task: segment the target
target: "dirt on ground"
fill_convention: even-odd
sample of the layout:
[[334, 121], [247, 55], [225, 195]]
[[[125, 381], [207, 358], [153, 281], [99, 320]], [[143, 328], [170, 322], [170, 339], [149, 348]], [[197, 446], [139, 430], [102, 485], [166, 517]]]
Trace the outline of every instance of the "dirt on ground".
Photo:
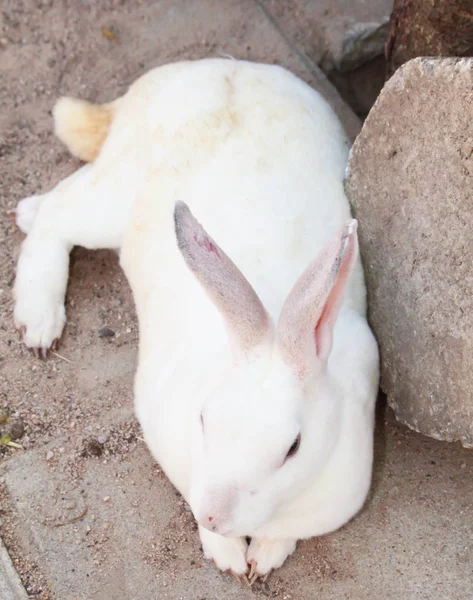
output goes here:
[[473, 454], [414, 435], [379, 413], [373, 493], [365, 510], [355, 522], [332, 536], [301, 543], [294, 558], [268, 580], [246, 591], [203, 560], [192, 514], [148, 453], [133, 413], [133, 376], [137, 357], [138, 330], [131, 292], [113, 252], [73, 250], [67, 299], [68, 322], [59, 348], [45, 362], [34, 358], [19, 340], [13, 326], [11, 292], [22, 235], [8, 213], [22, 198], [48, 189], [80, 166], [53, 135], [51, 111], [56, 98], [67, 93], [93, 101], [110, 101], [150, 67], [179, 59], [230, 54], [237, 57], [283, 64], [311, 82], [313, 75], [250, 0], [230, 2], [205, 1], [94, 0], [3, 0], [0, 15], [0, 343], [0, 433], [9, 432], [20, 448], [0, 446], [0, 532], [31, 599], [45, 600], [115, 600], [251, 598], [307, 599], [448, 598], [466, 599], [473, 558], [468, 512], [472, 507]]

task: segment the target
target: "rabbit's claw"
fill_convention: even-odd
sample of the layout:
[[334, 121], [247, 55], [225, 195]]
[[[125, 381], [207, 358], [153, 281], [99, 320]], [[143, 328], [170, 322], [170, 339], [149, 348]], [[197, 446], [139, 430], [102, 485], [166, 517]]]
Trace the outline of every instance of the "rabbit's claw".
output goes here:
[[259, 573], [257, 569], [257, 563], [255, 560], [251, 560], [249, 564], [250, 566], [250, 571], [248, 577], [249, 585], [251, 586], [260, 578], [262, 582], [266, 582], [266, 581], [272, 572], [272, 569], [265, 574]]
[[250, 585], [251, 587], [253, 584], [259, 576], [258, 572], [257, 571], [257, 564], [255, 560], [251, 560], [249, 564], [250, 564], [250, 571], [248, 577]]
[[246, 583], [246, 575], [248, 568], [246, 557], [248, 546], [245, 540], [238, 538], [226, 538], [208, 531], [202, 527], [199, 527], [200, 535], [204, 556], [214, 563], [219, 572], [226, 572], [238, 577], [239, 581]]
[[259, 578], [265, 582], [273, 570], [279, 568], [285, 562], [286, 558], [294, 552], [296, 545], [296, 541], [291, 539], [283, 539], [277, 540], [253, 538], [248, 549], [247, 558], [247, 562], [250, 567], [249, 578], [250, 586]]
[[31, 351], [37, 359], [47, 359], [48, 355], [48, 348], [44, 346], [40, 347], [34, 347], [30, 348]]
[[231, 575], [241, 584], [250, 587], [250, 583], [248, 578], [246, 574], [242, 573], [244, 574], [239, 575], [232, 570], [230, 570]]
[[12, 210], [8, 210], [7, 213], [8, 217], [12, 220], [15, 226], [17, 225], [16, 220], [16, 209], [10, 209]]
[[[39, 358], [47, 359], [49, 349], [53, 350], [53, 351], [57, 349], [58, 342], [58, 338], [55, 338], [52, 343], [50, 347], [44, 345], [36, 346], [29, 347], [29, 349], [33, 354], [36, 358], [41, 359]], [[25, 325], [16, 323], [16, 327], [20, 340], [24, 339], [27, 330]]]
[[230, 569], [223, 571], [222, 570], [218, 568], [217, 563], [212, 558], [212, 562], [219, 573], [220, 574], [224, 573], [228, 573], [232, 575], [238, 582], [239, 583], [243, 585], [250, 586], [248, 578], [246, 574], [245, 573], [241, 574], [236, 573], [236, 572], [231, 569]]
[[64, 305], [59, 303], [53, 307], [46, 307], [46, 310], [38, 317], [34, 302], [27, 298], [15, 307], [15, 314], [14, 319], [16, 328], [25, 345], [31, 350], [36, 357], [46, 359], [49, 350], [56, 350], [66, 320]]

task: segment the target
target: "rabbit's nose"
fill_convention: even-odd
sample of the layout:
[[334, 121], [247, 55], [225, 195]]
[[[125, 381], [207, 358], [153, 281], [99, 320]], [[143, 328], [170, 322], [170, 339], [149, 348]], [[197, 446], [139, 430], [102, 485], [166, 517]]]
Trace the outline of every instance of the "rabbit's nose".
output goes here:
[[212, 532], [216, 532], [218, 528], [218, 524], [214, 521], [214, 517], [212, 516], [205, 516], [205, 517], [198, 519], [197, 520], [200, 525], [208, 530]]
[[212, 532], [222, 534], [222, 532], [227, 530], [232, 521], [233, 512], [236, 505], [236, 496], [233, 490], [229, 486], [209, 487], [197, 500], [193, 508], [194, 515], [199, 525]]
[[216, 531], [217, 529], [217, 524], [214, 522], [213, 524], [214, 518], [213, 516], [208, 516], [206, 519], [207, 523], [204, 525], [208, 530], [212, 531]]

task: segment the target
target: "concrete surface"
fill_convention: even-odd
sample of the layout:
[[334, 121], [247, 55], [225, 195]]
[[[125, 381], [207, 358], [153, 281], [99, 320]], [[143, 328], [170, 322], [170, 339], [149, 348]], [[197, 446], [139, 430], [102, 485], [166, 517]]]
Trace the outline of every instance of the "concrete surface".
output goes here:
[[[390, 412], [379, 411], [373, 491], [365, 510], [354, 521], [333, 535], [300, 543], [295, 555], [268, 580], [247, 590], [203, 561], [192, 516], [151, 458], [141, 439], [132, 409], [132, 384], [138, 337], [136, 318], [130, 291], [112, 252], [90, 253], [80, 249], [73, 251], [67, 307], [69, 320], [59, 351], [46, 362], [36, 361], [18, 341], [12, 325], [11, 284], [22, 237], [6, 213], [24, 196], [47, 189], [79, 166], [52, 135], [50, 110], [57, 95], [68, 93], [99, 101], [115, 98], [136, 77], [154, 65], [177, 59], [229, 53], [237, 57], [284, 64], [329, 95], [354, 136], [360, 124], [309, 59], [294, 49], [252, 1], [162, 1], [84, 0], [80, 3], [44, 0], [3, 1], [3, 15], [0, 39], [0, 95], [3, 109], [0, 115], [0, 407], [24, 424], [23, 449], [0, 448], [0, 532], [31, 600], [215, 600], [253, 598], [344, 600], [470, 600], [473, 558], [473, 452], [422, 437], [395, 423]], [[99, 337], [100, 328], [113, 328], [115, 337]]]
[[[61, 600], [137, 600], [164, 599], [207, 600], [263, 598], [380, 600], [409, 599], [466, 600], [470, 598], [473, 573], [473, 453], [419, 436], [395, 423], [390, 412], [386, 417], [380, 409], [376, 445], [376, 461], [373, 491], [365, 510], [352, 522], [339, 531], [323, 538], [300, 543], [294, 556], [264, 584], [259, 582], [250, 590], [243, 588], [229, 576], [220, 574], [201, 557], [198, 535], [191, 514], [152, 459], [143, 443], [136, 437], [109, 455], [80, 457], [79, 436], [69, 434], [35, 450], [18, 454], [8, 461], [5, 476], [7, 488], [19, 515], [19, 523], [16, 530], [21, 546], [37, 556], [55, 597]], [[133, 419], [127, 410], [108, 419], [119, 430], [124, 421]], [[96, 386], [104, 386], [101, 377]]]
[[383, 54], [388, 32], [389, 22], [393, 0], [292, 0], [285, 1], [274, 0], [257, 0], [259, 4], [273, 17], [292, 42], [297, 47], [327, 72], [332, 70], [349, 71]]
[[471, 286], [473, 279], [473, 245], [471, 233], [473, 218], [472, 188], [473, 178], [473, 150], [471, 89], [473, 84], [473, 59], [415, 59], [402, 66], [386, 84], [352, 149], [347, 187], [356, 215], [360, 221], [360, 245], [367, 269], [367, 278], [370, 295], [370, 319], [380, 345], [382, 361], [381, 385], [400, 421], [420, 432], [442, 440], [460, 440], [463, 445], [473, 448], [473, 299]]
[[3, 600], [27, 600], [28, 596], [15, 569], [7, 550], [0, 539], [0, 598]]

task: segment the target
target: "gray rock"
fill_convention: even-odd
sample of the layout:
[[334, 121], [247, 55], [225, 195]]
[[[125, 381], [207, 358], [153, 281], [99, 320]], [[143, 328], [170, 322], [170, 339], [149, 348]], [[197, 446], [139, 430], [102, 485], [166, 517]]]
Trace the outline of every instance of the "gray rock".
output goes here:
[[360, 22], [349, 19], [340, 19], [337, 26], [337, 21], [335, 21], [331, 36], [328, 40], [328, 47], [333, 47], [332, 56], [333, 63], [336, 68], [341, 71], [346, 71], [351, 70], [372, 59], [383, 54], [388, 32], [389, 24], [389, 14], [382, 16], [377, 22], [367, 21]]
[[352, 149], [348, 167], [346, 187], [360, 225], [360, 242], [368, 283], [371, 322], [380, 344], [382, 359], [382, 387], [399, 420], [415, 430], [438, 439], [451, 441], [458, 440], [466, 447], [473, 447], [473, 194], [473, 105], [470, 98], [473, 85], [473, 59], [437, 59], [417, 58], [403, 65], [386, 85], [370, 113]]
[[351, 70], [384, 53], [384, 48], [387, 38], [393, 0], [343, 0], [295, 0], [291, 2], [281, 2], [277, 0], [259, 0], [258, 2], [266, 12], [270, 14], [279, 27], [299, 50], [303, 52], [326, 71], [334, 69], [342, 71]]

